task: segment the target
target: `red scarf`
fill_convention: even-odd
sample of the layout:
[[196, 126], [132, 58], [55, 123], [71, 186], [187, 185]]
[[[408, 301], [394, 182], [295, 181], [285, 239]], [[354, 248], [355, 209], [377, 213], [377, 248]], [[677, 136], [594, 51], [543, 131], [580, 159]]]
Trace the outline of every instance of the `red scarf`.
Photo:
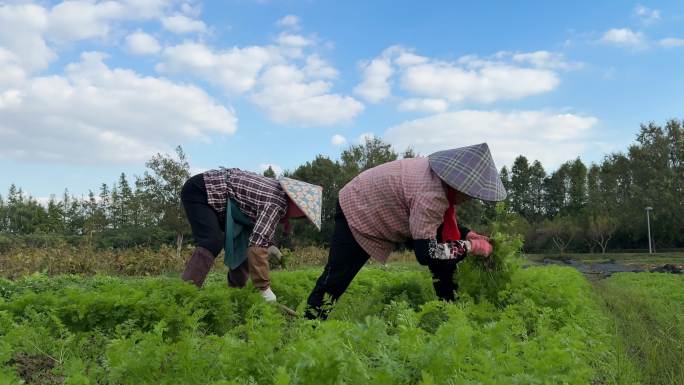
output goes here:
[[447, 191], [447, 195], [449, 206], [444, 215], [442, 234], [442, 240], [443, 242], [459, 240], [461, 239], [461, 235], [457, 225], [457, 219], [454, 204], [456, 191], [448, 186]]
[[290, 234], [292, 230], [292, 226], [290, 222], [288, 217], [283, 217], [279, 222], [283, 225], [283, 229], [284, 233], [288, 235]]

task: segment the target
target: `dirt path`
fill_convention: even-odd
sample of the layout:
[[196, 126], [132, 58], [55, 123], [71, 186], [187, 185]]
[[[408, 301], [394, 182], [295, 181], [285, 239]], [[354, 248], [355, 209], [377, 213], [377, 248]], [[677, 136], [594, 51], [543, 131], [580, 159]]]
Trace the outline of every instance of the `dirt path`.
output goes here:
[[679, 274], [684, 273], [684, 266], [680, 265], [670, 264], [657, 265], [651, 264], [632, 264], [610, 263], [585, 263], [577, 261], [573, 259], [559, 260], [546, 258], [539, 263], [545, 265], [551, 264], [564, 265], [573, 267], [584, 274], [591, 282], [609, 277], [614, 273], [629, 272], [655, 272]]

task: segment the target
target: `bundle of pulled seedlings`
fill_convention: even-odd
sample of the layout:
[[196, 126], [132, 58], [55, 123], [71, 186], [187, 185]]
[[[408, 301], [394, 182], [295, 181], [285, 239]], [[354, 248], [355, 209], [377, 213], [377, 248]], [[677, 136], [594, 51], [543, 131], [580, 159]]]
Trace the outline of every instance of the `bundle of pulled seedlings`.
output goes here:
[[461, 292], [467, 294], [477, 301], [485, 299], [493, 304], [500, 305], [504, 299], [506, 290], [509, 286], [514, 272], [521, 266], [521, 259], [522, 237], [518, 235], [510, 235], [495, 230], [490, 239], [493, 249], [492, 254], [488, 257], [470, 255], [458, 264], [457, 279]]

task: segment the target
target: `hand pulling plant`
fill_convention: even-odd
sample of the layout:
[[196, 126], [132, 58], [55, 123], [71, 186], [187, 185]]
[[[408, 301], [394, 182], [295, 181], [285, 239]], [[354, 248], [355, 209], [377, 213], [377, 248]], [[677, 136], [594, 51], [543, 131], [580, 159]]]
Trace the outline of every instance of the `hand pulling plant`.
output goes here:
[[496, 207], [497, 220], [493, 222], [492, 234], [490, 238], [493, 248], [492, 254], [488, 257], [470, 256], [459, 264], [457, 278], [459, 285], [463, 292], [477, 300], [485, 299], [494, 304], [501, 305], [505, 297], [506, 290], [510, 284], [513, 274], [521, 266], [521, 258], [520, 254], [523, 243], [522, 236], [518, 234], [512, 234], [511, 223], [505, 210], [505, 206], [501, 204]]

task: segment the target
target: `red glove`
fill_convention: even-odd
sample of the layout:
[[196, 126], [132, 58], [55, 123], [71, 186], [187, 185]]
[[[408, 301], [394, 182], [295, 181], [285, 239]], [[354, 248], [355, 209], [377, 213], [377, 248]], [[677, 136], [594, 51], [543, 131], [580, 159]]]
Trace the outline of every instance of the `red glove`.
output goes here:
[[470, 240], [468, 241], [479, 239], [487, 241], [489, 241], [489, 239], [487, 236], [481, 235], [472, 230], [468, 232], [468, 233], [466, 236], [466, 240]]
[[487, 240], [483, 239], [473, 239], [469, 240], [470, 244], [471, 244], [470, 253], [474, 255], [478, 255], [486, 257], [492, 253], [492, 246]]

